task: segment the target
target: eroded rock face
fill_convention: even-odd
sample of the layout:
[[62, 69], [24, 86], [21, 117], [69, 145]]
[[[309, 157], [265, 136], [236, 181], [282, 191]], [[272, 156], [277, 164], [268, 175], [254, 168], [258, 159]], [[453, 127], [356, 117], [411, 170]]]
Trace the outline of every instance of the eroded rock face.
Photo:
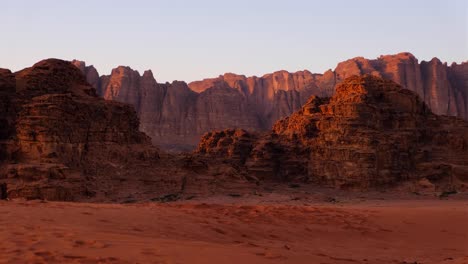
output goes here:
[[436, 114], [441, 115], [458, 116], [468, 121], [468, 116], [466, 111], [468, 86], [463, 81], [463, 76], [458, 73], [461, 71], [466, 71], [467, 62], [460, 65], [455, 64], [451, 66], [441, 63], [439, 59], [435, 58], [428, 62], [422, 61], [420, 64], [417, 59], [410, 53], [401, 53], [399, 54], [382, 56], [374, 60], [370, 60], [360, 57], [349, 60], [341, 63], [336, 66], [334, 79], [336, 83], [350, 76], [354, 75], [369, 74], [391, 80], [399, 84], [403, 87], [417, 93], [431, 109]]
[[[148, 98], [137, 103], [141, 109], [126, 104], [100, 98], [77, 67], [66, 61], [49, 59], [16, 73], [0, 69], [0, 120], [5, 126], [0, 129], [0, 175], [1, 197], [58, 200], [131, 201], [135, 199], [157, 200], [184, 195], [205, 194], [240, 186], [244, 189], [262, 181], [307, 181], [344, 188], [366, 188], [389, 185], [408, 180], [417, 180], [425, 186], [450, 179], [450, 185], [467, 181], [468, 125], [462, 119], [432, 114], [426, 104], [414, 93], [391, 81], [370, 75], [362, 77], [350, 77], [337, 86], [336, 93], [332, 98], [310, 97], [299, 111], [275, 123], [271, 131], [262, 133], [236, 129], [228, 129], [206, 134], [193, 155], [167, 155], [151, 145], [150, 138], [138, 130], [140, 126], [158, 132], [158, 137], [180, 140], [180, 135], [195, 135], [207, 128], [217, 129], [225, 126], [240, 127], [249, 126], [257, 120], [246, 94], [229, 86], [217, 86], [196, 94], [184, 83], [158, 84], [149, 70], [141, 76], [125, 68], [113, 79], [109, 77], [104, 83], [110, 85], [117, 82], [138, 83], [139, 91], [103, 91], [109, 95]], [[137, 113], [147, 120], [157, 119], [165, 127], [152, 128], [153, 122], [139, 123]], [[274, 95], [286, 98], [298, 90], [277, 90]], [[465, 81], [464, 70], [457, 67], [456, 76]]]
[[149, 135], [155, 143], [166, 149], [190, 150], [197, 144], [200, 136], [209, 131], [238, 128], [254, 131], [266, 131], [277, 121], [300, 109], [310, 96], [331, 97], [335, 91], [335, 86], [349, 76], [367, 74], [391, 80], [418, 94], [435, 114], [457, 116], [468, 120], [468, 63], [448, 65], [442, 63], [437, 59], [420, 63], [411, 53], [401, 53], [394, 55], [385, 55], [373, 60], [358, 57], [339, 63], [335, 69], [321, 74], [314, 74], [308, 71], [291, 72], [281, 71], [259, 77], [248, 77], [231, 73], [227, 73], [216, 78], [206, 79], [186, 84], [182, 82], [175, 82], [171, 84], [158, 84], [149, 70], [142, 75], [128, 67], [121, 66], [113, 70], [111, 75], [101, 77], [97, 81], [95, 69], [91, 66], [87, 66], [82, 62], [74, 61], [75, 65], [86, 75], [88, 80], [104, 98], [132, 104], [140, 117], [142, 131]]
[[95, 68], [95, 67], [91, 65], [86, 67], [86, 63], [82, 61], [74, 60], [73, 59], [72, 64], [79, 68], [81, 72], [85, 75], [87, 81], [91, 86], [95, 88], [99, 96], [100, 95], [102, 94], [101, 87], [101, 82], [99, 74]]
[[0, 142], [3, 148], [0, 163], [0, 183], [8, 186], [8, 197], [44, 198], [54, 200], [73, 200], [96, 195], [94, 188], [99, 183], [89, 180], [95, 177], [101, 179], [114, 177], [113, 173], [120, 174], [126, 170], [132, 171], [131, 166], [126, 166], [127, 162], [134, 160], [150, 165], [158, 161], [158, 150], [151, 146], [150, 138], [138, 130], [139, 122], [136, 114], [132, 107], [122, 103], [107, 101], [97, 96], [94, 88], [90, 86], [79, 70], [68, 62], [52, 59], [38, 62], [32, 67], [13, 74], [8, 71], [0, 71], [1, 110], [0, 119], [7, 126], [2, 126]]
[[328, 71], [323, 74], [312, 74], [307, 71], [289, 73], [282, 71], [266, 75], [260, 78], [227, 74], [214, 79], [208, 79], [188, 84], [194, 91], [204, 91], [217, 86], [227, 86], [240, 91], [255, 108], [255, 111], [262, 121], [260, 125], [262, 129], [266, 129], [279, 119], [289, 115], [300, 108], [311, 95], [326, 97], [332, 96], [335, 92], [335, 86], [350, 76], [367, 74], [391, 80], [412, 91], [416, 92], [435, 114], [442, 115], [457, 116], [467, 120], [468, 87], [467, 78], [468, 63], [454, 64], [450, 67], [442, 63], [436, 58], [428, 62], [419, 62], [411, 53], [401, 53], [399, 54], [382, 56], [375, 60], [371, 60], [359, 57], [339, 63], [334, 71]]
[[9, 138], [9, 137], [12, 132], [11, 125], [14, 120], [14, 114], [15, 110], [14, 107], [14, 103], [12, 100], [13, 95], [15, 92], [15, 87], [16, 85], [14, 75], [8, 70], [4, 69], [0, 69], [0, 140], [4, 140]]
[[[139, 130], [140, 124], [135, 109], [131, 105], [99, 97], [79, 69], [69, 62], [49, 58], [17, 73], [6, 70], [0, 70], [0, 151], [0, 199], [23, 197], [27, 199], [37, 199], [77, 201], [123, 202], [146, 201], [166, 201], [185, 197], [202, 196], [238, 186], [246, 188], [254, 184], [241, 177], [228, 165], [207, 166], [205, 162], [189, 155], [173, 155], [162, 152], [151, 144], [151, 139]], [[135, 93], [131, 91], [106, 91], [110, 96], [133, 96], [140, 93], [149, 99], [160, 100], [164, 97], [164, 103], [148, 106], [140, 115], [160, 119], [168, 127], [158, 130], [162, 137], [170, 136], [171, 131], [190, 130], [193, 123], [180, 123], [181, 117], [192, 115], [188, 120], [197, 121], [191, 107], [192, 103], [186, 103], [186, 108], [180, 108], [180, 103], [202, 100], [181, 81], [170, 84], [157, 84], [149, 70], [140, 78], [136, 78], [137, 74], [123, 67], [118, 77], [108, 79], [109, 88], [113, 83], [123, 80], [130, 88], [133, 81], [139, 83], [140, 90]], [[205, 105], [213, 114], [206, 123], [223, 115], [217, 110], [224, 101]], [[226, 92], [231, 94], [232, 90], [227, 88], [221, 92], [207, 93], [206, 97], [215, 97]], [[141, 101], [140, 105], [145, 106], [149, 101]], [[142, 123], [142, 128], [152, 124]]]
[[14, 132], [14, 124], [16, 117], [16, 109], [14, 99], [14, 95], [16, 91], [15, 87], [16, 83], [14, 76], [9, 70], [4, 69], [0, 69], [0, 164], [11, 156], [11, 144], [9, 144], [9, 139], [13, 136]]
[[451, 179], [453, 182], [462, 179], [467, 171], [468, 151], [468, 123], [460, 119], [432, 114], [426, 104], [414, 93], [389, 80], [385, 80], [371, 75], [349, 77], [337, 86], [335, 95], [329, 99], [312, 96], [301, 109], [290, 116], [277, 122], [271, 132], [256, 134], [231, 130], [207, 133], [202, 139], [196, 152], [211, 159], [231, 159], [237, 167], [259, 180], [311, 181], [316, 183], [343, 188], [355, 188], [359, 189], [391, 185], [404, 181], [425, 178], [435, 181]]
[[218, 77], [213, 79], [207, 79], [190, 83], [189, 86], [192, 90], [199, 92], [207, 91], [214, 88], [227, 87], [238, 91], [252, 108], [252, 115], [257, 116], [258, 120], [254, 125], [258, 127], [262, 130], [269, 128], [277, 120], [290, 114], [300, 107], [310, 95], [314, 94], [318, 95], [329, 94], [315, 85], [317, 76], [307, 71], [302, 71], [291, 73], [284, 71], [280, 71], [274, 73], [265, 75], [262, 77], [247, 77], [230, 73]]
[[199, 93], [192, 91], [185, 82], [175, 81], [171, 83], [161, 84], [157, 83], [151, 71], [146, 71], [141, 77], [138, 72], [126, 67], [121, 66], [113, 70], [111, 76], [102, 76], [100, 89], [105, 99], [128, 103], [134, 106], [141, 120], [141, 129], [152, 138], [153, 143], [166, 149], [191, 150], [201, 136], [207, 131], [232, 127], [260, 130], [262, 127], [253, 107], [243, 94], [227, 86], [214, 87], [206, 91]]

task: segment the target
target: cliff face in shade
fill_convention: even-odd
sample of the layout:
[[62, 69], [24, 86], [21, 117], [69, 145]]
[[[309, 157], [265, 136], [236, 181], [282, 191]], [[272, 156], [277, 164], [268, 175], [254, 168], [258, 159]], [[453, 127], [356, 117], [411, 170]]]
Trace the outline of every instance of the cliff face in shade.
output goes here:
[[[162, 201], [211, 194], [237, 184], [246, 187], [254, 184], [228, 174], [220, 174], [224, 169], [223, 164], [218, 164], [212, 168], [188, 155], [168, 155], [151, 145], [151, 138], [139, 131], [140, 123], [135, 109], [132, 105], [100, 98], [80, 70], [70, 62], [54, 59], [47, 59], [16, 73], [0, 68], [0, 199], [10, 198], [43, 199], [51, 200], [116, 202], [141, 200]], [[114, 71], [114, 76], [104, 79], [108, 83], [107, 96], [124, 96], [154, 100], [164, 99], [164, 103], [155, 104], [142, 100], [140, 104], [145, 110], [140, 115], [160, 120], [168, 127], [159, 130], [161, 137], [171, 136], [171, 131], [182, 131], [188, 134], [194, 124], [177, 122], [182, 119], [194, 114], [191, 107], [199, 100], [201, 107], [207, 107], [212, 114], [205, 122], [209, 128], [211, 122], [220, 122], [219, 104], [205, 104], [203, 99], [181, 82], [161, 85], [156, 83], [151, 72], [145, 72], [142, 77], [125, 67]], [[124, 87], [140, 87], [135, 94], [125, 90], [111, 90], [116, 82], [122, 82]], [[233, 92], [227, 88], [223, 91], [203, 95], [209, 98]], [[180, 102], [186, 102], [187, 108], [180, 108]], [[154, 124], [141, 123], [141, 128]], [[240, 108], [239, 113], [245, 112]]]
[[311, 97], [301, 109], [290, 116], [278, 121], [270, 132], [252, 133], [242, 130], [229, 130], [209, 132], [203, 136], [196, 152], [210, 160], [230, 162], [243, 173], [257, 180], [309, 181], [340, 188], [351, 188], [362, 189], [387, 186], [410, 180], [419, 180], [423, 178], [434, 183], [449, 182], [463, 189], [467, 187], [466, 176], [468, 172], [468, 122], [452, 117], [434, 115], [416, 93], [402, 88], [394, 82], [370, 75], [360, 77], [354, 76], [346, 79], [337, 86], [335, 95], [330, 98]]
[[2, 127], [0, 138], [1, 151], [0, 156], [0, 183], [7, 185], [9, 198], [22, 197], [34, 199], [71, 200], [98, 195], [98, 189], [101, 195], [104, 186], [112, 186], [115, 182], [114, 176], [126, 177], [125, 173], [136, 169], [132, 164], [154, 165], [158, 160], [158, 150], [151, 145], [149, 137], [139, 131], [139, 122], [136, 114], [132, 107], [126, 104], [105, 100], [97, 96], [94, 88], [90, 86], [79, 70], [67, 61], [48, 59], [40, 62], [31, 67], [13, 74], [7, 70], [0, 70], [0, 122], [7, 125]]
[[79, 61], [74, 59], [71, 63], [80, 69], [80, 70], [85, 76], [88, 83], [97, 90], [98, 94], [101, 94], [101, 91], [99, 89], [101, 86], [100, 82], [101, 82], [99, 74], [95, 67], [91, 65], [90, 66], [86, 66], [85, 62]]
[[247, 77], [230, 73], [226, 74], [214, 79], [206, 79], [202, 81], [193, 82], [188, 85], [194, 91], [201, 92], [206, 91], [215, 87], [229, 87], [239, 92], [253, 108], [259, 120], [259, 125], [263, 130], [269, 127], [278, 119], [288, 115], [300, 107], [311, 94], [315, 94], [324, 95], [330, 93], [323, 90], [315, 84], [317, 81], [317, 75], [314, 75], [308, 71], [302, 71], [294, 73], [290, 73], [285, 71], [281, 71], [265, 75], [262, 77]]
[[136, 71], [122, 66], [113, 70], [111, 76], [101, 76], [101, 94], [105, 99], [129, 103], [134, 106], [141, 120], [140, 129], [152, 138], [154, 143], [167, 149], [190, 149], [206, 131], [228, 127], [238, 127], [252, 129], [261, 129], [258, 118], [254, 110], [244, 96], [238, 91], [226, 86], [219, 86], [200, 93], [193, 92], [185, 82], [176, 81], [163, 84], [157, 83], [151, 71], [145, 71], [142, 76]]
[[[11, 71], [4, 69], [0, 69], [0, 140], [4, 140], [8, 139], [13, 130], [12, 125], [15, 119], [15, 108], [13, 100], [13, 95], [16, 91], [16, 81], [14, 75]], [[2, 154], [6, 148], [0, 148], [0, 160], [3, 158], [1, 157], [7, 154]]]
[[346, 78], [355, 75], [369, 74], [391, 80], [418, 94], [435, 114], [457, 116], [468, 120], [468, 63], [448, 65], [442, 63], [437, 59], [420, 63], [411, 53], [401, 53], [394, 55], [386, 55], [373, 60], [358, 57], [339, 63], [335, 69], [321, 74], [314, 74], [308, 71], [301, 71], [293, 73], [281, 71], [259, 77], [250, 77], [228, 73], [215, 78], [207, 79], [190, 83], [179, 82], [158, 84], [149, 70], [142, 75], [130, 68], [121, 66], [113, 70], [111, 75], [100, 77], [100, 81], [95, 81], [94, 68], [85, 66], [82, 62], [74, 62], [85, 74], [88, 80], [103, 98], [133, 104], [141, 120], [141, 129], [152, 138], [153, 142], [167, 149], [189, 150], [196, 145], [201, 135], [210, 130], [230, 128], [237, 128], [249, 130], [267, 130], [278, 120], [291, 114], [300, 108], [311, 95], [326, 97], [333, 96], [336, 86]]
[[335, 70], [335, 82], [338, 83], [343, 79], [354, 75], [369, 74], [387, 79], [392, 80], [406, 88], [417, 93], [426, 103], [435, 114], [443, 115], [458, 116], [467, 120], [468, 118], [467, 106], [468, 100], [468, 87], [466, 84], [466, 72], [468, 63], [464, 63], [460, 65], [454, 64], [451, 66], [442, 63], [439, 59], [435, 58], [428, 62], [424, 61], [420, 63], [411, 53], [401, 53], [396, 55], [392, 55], [382, 56], [375, 60], [370, 60], [359, 57], [340, 63]]

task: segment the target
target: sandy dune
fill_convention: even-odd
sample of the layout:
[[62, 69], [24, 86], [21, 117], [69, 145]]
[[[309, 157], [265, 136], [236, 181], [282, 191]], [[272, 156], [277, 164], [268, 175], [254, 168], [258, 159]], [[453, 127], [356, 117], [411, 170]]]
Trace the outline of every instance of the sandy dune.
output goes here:
[[430, 201], [380, 201], [346, 204], [330, 204], [320, 203], [288, 205], [270, 204], [257, 205], [219, 204], [201, 202], [162, 204], [149, 203], [124, 205], [118, 204], [95, 204], [28, 201], [16, 201], [0, 202], [0, 263], [244, 263], [468, 263], [468, 201]]

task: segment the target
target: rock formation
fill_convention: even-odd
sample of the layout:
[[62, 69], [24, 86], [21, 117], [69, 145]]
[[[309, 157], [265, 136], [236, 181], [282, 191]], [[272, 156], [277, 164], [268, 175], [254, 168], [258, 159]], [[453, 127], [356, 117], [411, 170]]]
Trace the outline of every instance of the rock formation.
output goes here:
[[[289, 117], [277, 121], [270, 132], [252, 133], [240, 128], [259, 122], [255, 129], [260, 130], [263, 124], [245, 93], [226, 85], [218, 85], [198, 93], [193, 91], [183, 82], [158, 84], [149, 70], [142, 76], [128, 68], [120, 67], [113, 75], [99, 80], [105, 89], [100, 90], [104, 95], [132, 100], [144, 122], [140, 123], [133, 105], [102, 99], [89, 83], [94, 72], [83, 64], [50, 59], [15, 73], [0, 68], [0, 199], [22, 197], [29, 199], [106, 201], [129, 202], [140, 200], [166, 201], [196, 195], [206, 195], [238, 188], [251, 189], [263, 181], [295, 182], [305, 181], [339, 187], [359, 189], [390, 185], [408, 180], [422, 180], [440, 186], [440, 182], [459, 187], [468, 182], [468, 124], [460, 118], [433, 115], [426, 104], [413, 92], [402, 88], [394, 82], [370, 75], [348, 78], [337, 86], [335, 95], [331, 98], [311, 96], [300, 109]], [[237, 129], [206, 133], [194, 154], [176, 155], [166, 154], [151, 144], [151, 139], [138, 128], [157, 131], [157, 136], [183, 143], [179, 135], [195, 135], [206, 128], [237, 127]], [[270, 77], [298, 89], [305, 81], [304, 75], [293, 77]], [[272, 94], [290, 102], [301, 96], [297, 90], [278, 90]], [[466, 84], [465, 69], [458, 66], [446, 77]], [[163, 127], [147, 120], [157, 120]], [[303, 91], [317, 88], [304, 86]]]
[[394, 82], [370, 75], [361, 77], [355, 76], [347, 78], [336, 87], [336, 93], [330, 98], [311, 97], [301, 109], [290, 116], [276, 122], [270, 132], [258, 133], [251, 133], [241, 130], [229, 130], [210, 132], [204, 135], [196, 152], [212, 161], [218, 159], [230, 162], [243, 173], [256, 180], [308, 181], [340, 188], [351, 188], [364, 189], [374, 187], [388, 186], [408, 180], [418, 180], [423, 178], [433, 182], [447, 182], [452, 186], [457, 185], [466, 188], [468, 181], [468, 123], [458, 118], [434, 115], [423, 101], [413, 92], [403, 88]]
[[464, 63], [460, 65], [454, 64], [450, 67], [442, 63], [439, 59], [435, 58], [428, 62], [423, 61], [419, 64], [417, 59], [411, 53], [401, 53], [396, 55], [392, 55], [382, 56], [375, 60], [368, 60], [361, 57], [346, 61], [339, 64], [335, 70], [335, 78], [339, 81], [351, 75], [370, 74], [392, 80], [406, 88], [417, 93], [431, 109], [435, 114], [455, 116], [468, 120], [468, 87], [462, 78], [466, 78], [466, 71], [468, 63]]
[[121, 66], [113, 70], [110, 76], [103, 76], [97, 81], [94, 66], [85, 66], [84, 62], [73, 61], [86, 75], [88, 80], [103, 98], [133, 104], [140, 118], [142, 131], [149, 135], [154, 143], [166, 149], [189, 150], [195, 146], [202, 134], [212, 130], [231, 128], [238, 128], [253, 131], [263, 131], [268, 129], [278, 120], [291, 114], [302, 106], [311, 95], [328, 97], [334, 94], [335, 86], [349, 76], [367, 74], [392, 80], [406, 88], [417, 93], [435, 114], [457, 116], [468, 120], [468, 63], [448, 65], [442, 63], [437, 59], [421, 63], [410, 53], [399, 54], [382, 56], [374, 60], [359, 57], [339, 63], [334, 71], [330, 70], [322, 74], [313, 74], [306, 70], [293, 73], [281, 71], [259, 77], [250, 77], [228, 73], [215, 78], [190, 83], [178, 82], [158, 84], [149, 70], [142, 75], [128, 67]]
[[[411, 53], [401, 53], [399, 54], [382, 56], [375, 60], [371, 60], [360, 57], [355, 58], [339, 63], [334, 71], [328, 71], [323, 74], [312, 74], [307, 71], [292, 73], [282, 71], [266, 75], [261, 78], [240, 76], [231, 74], [227, 74], [214, 79], [208, 79], [188, 84], [195, 91], [203, 91], [212, 87], [223, 85], [239, 90], [247, 96], [252, 95], [256, 96], [255, 90], [269, 91], [259, 97], [273, 101], [273, 95], [281, 91], [299, 91], [300, 106], [292, 103], [289, 112], [274, 115], [275, 109], [268, 108], [265, 104], [260, 103], [260, 107], [267, 110], [264, 115], [273, 117], [270, 123], [290, 114], [299, 108], [311, 94], [319, 96], [333, 96], [335, 86], [348, 77], [356, 75], [368, 74], [391, 80], [416, 93], [422, 98], [435, 114], [457, 116], [468, 119], [468, 87], [466, 83], [468, 63], [454, 64], [450, 67], [435, 58], [428, 62], [419, 62]], [[261, 102], [256, 98], [255, 103]], [[289, 100], [282, 100], [283, 103]], [[272, 104], [277, 108], [277, 104]]]
[[[74, 66], [78, 64], [55, 59], [49, 59], [40, 62], [31, 67], [15, 73], [0, 68], [0, 199], [23, 197], [29, 199], [38, 199], [76, 201], [130, 202], [140, 200], [166, 201], [188, 196], [210, 194], [225, 187], [230, 188], [239, 182], [246, 186], [253, 185], [244, 179], [234, 178], [229, 174], [220, 174], [218, 170], [224, 171], [222, 164], [214, 167], [214, 172], [203, 163], [188, 155], [175, 155], [165, 154], [151, 144], [151, 139], [139, 130], [139, 120], [133, 105], [101, 99], [80, 70]], [[178, 118], [191, 112], [186, 110], [177, 112], [180, 100], [190, 100], [194, 93], [183, 83], [176, 82], [171, 85], [158, 85], [153, 79], [151, 72], [146, 72], [141, 80], [137, 78], [132, 79], [127, 74], [127, 69], [123, 68], [118, 74], [130, 85], [137, 81], [142, 88], [141, 93], [149, 98], [160, 99], [159, 91], [166, 96], [166, 103], [158, 106], [168, 109], [173, 115], [157, 117], [163, 119]], [[141, 116], [161, 114], [160, 109], [146, 108], [148, 112], [140, 112]], [[108, 79], [109, 86], [118, 81], [116, 76]], [[109, 94], [118, 96], [124, 93], [107, 90]], [[213, 109], [219, 106], [204, 105]], [[211, 118], [216, 118], [215, 110]], [[149, 102], [141, 101], [142, 106]], [[176, 127], [180, 123], [172, 122]], [[231, 92], [230, 88], [223, 92]], [[124, 96], [132, 96], [129, 92]]]
[[98, 94], [101, 94], [101, 91], [99, 89], [101, 86], [101, 78], [98, 73], [94, 66], [86, 66], [85, 62], [80, 61], [76, 60], [72, 60], [72, 64], [79, 68], [80, 70], [85, 76], [88, 83], [97, 90]]
[[13, 126], [16, 118], [15, 113], [16, 111], [13, 99], [16, 91], [15, 87], [16, 85], [16, 81], [14, 75], [8, 70], [0, 69], [0, 162], [8, 158], [10, 154], [10, 145], [8, 141], [11, 135], [15, 131]]
[[151, 71], [147, 71], [142, 75], [128, 67], [118, 67], [112, 71], [112, 75], [101, 77], [101, 87], [102, 95], [105, 99], [129, 103], [134, 106], [141, 119], [141, 129], [153, 139], [153, 143], [166, 149], [179, 149], [192, 150], [194, 142], [198, 142], [201, 135], [207, 131], [229, 127], [238, 127], [258, 130], [262, 128], [258, 123], [258, 119], [252, 106], [239, 92], [228, 87], [215, 87], [201, 93], [197, 93], [191, 90], [186, 83], [177, 81], [170, 83], [160, 84], [156, 82]]
[[7, 189], [8, 197], [42, 198], [56, 200], [72, 200], [82, 197], [96, 196], [95, 187], [103, 183], [104, 176], [112, 179], [106, 183], [114, 181], [126, 171], [134, 169], [131, 164], [155, 164], [158, 160], [158, 150], [151, 145], [150, 138], [138, 130], [139, 122], [136, 114], [132, 107], [122, 103], [107, 101], [97, 96], [94, 88], [89, 85], [79, 70], [66, 61], [49, 59], [14, 74], [6, 70], [0, 70], [0, 120], [2, 124], [0, 134], [1, 151], [0, 156], [0, 183]]

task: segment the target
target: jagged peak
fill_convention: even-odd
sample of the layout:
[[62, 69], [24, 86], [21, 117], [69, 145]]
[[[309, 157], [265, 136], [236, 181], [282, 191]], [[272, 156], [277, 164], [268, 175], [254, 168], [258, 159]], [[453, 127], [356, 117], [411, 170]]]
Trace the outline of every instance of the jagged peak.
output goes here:
[[138, 75], [139, 77], [140, 75], [140, 74], [137, 70], [133, 70], [131, 67], [127, 66], [120, 65], [113, 69], [112, 68], [111, 76], [114, 75], [118, 75], [128, 73], [133, 73]]
[[225, 79], [228, 78], [239, 78], [244, 79], [248, 78], [244, 75], [237, 74], [230, 72], [228, 72], [222, 75], [220, 75], [220, 77]]
[[[297, 75], [311, 75], [313, 74], [309, 71], [305, 69], [304, 70], [294, 71], [295, 72], [290, 72], [286, 70], [282, 70], [276, 71], [272, 73], [266, 74], [263, 75], [262, 78], [268, 78], [272, 76], [276, 76], [280, 75], [284, 76]], [[255, 77], [254, 75], [253, 77]]]
[[154, 80], [154, 76], [152, 70], [148, 69], [149, 70], [145, 70], [142, 76], [143, 77], [149, 78], [153, 78]]
[[455, 62], [452, 62], [450, 66], [450, 67], [454, 68], [452, 67], [458, 67], [468, 65], [468, 59], [467, 61], [463, 61], [459, 63]]
[[75, 59], [74, 59], [70, 62], [74, 65], [80, 69], [80, 70], [84, 71], [84, 70], [86, 67], [86, 62], [84, 61], [79, 60]]
[[360, 61], [364, 60], [368, 60], [368, 59], [362, 56], [358, 56], [354, 57], [350, 59], [343, 61], [344, 62]]
[[377, 58], [379, 60], [385, 60], [383, 61], [390, 59], [409, 60], [418, 61], [418, 60], [412, 53], [408, 52], [399, 52], [401, 53], [393, 54], [382, 55]]
[[4, 69], [0, 68], [0, 92], [7, 91], [14, 91], [15, 89], [15, 77], [13, 73], [8, 69]]
[[432, 59], [428, 61], [430, 63], [443, 64], [441, 60], [439, 58], [435, 57], [432, 58]]

